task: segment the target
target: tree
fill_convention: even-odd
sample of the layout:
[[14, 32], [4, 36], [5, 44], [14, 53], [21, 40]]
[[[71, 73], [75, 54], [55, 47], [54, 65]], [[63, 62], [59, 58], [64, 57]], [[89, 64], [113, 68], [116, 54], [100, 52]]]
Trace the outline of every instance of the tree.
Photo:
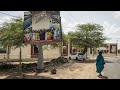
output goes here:
[[25, 45], [23, 43], [23, 32], [24, 34], [23, 29], [23, 19], [21, 18], [14, 18], [12, 19], [8, 22], [4, 22], [3, 25], [0, 29], [0, 38], [2, 46], [7, 47], [8, 47], [7, 54], [9, 60], [10, 48], [12, 46], [14, 46], [15, 50], [16, 48], [20, 48], [20, 59], [19, 70], [21, 74], [21, 46]]
[[65, 42], [69, 41], [68, 40], [68, 35], [63, 32], [62, 31], [62, 35], [61, 39], [62, 37], [61, 42], [56, 43], [56, 42], [51, 44], [51, 48], [55, 48], [59, 47], [60, 49], [61, 54], [62, 56], [62, 51], [63, 47], [62, 43]]
[[11, 33], [9, 33], [9, 29], [10, 29], [9, 23], [5, 22], [1, 28], [0, 29], [0, 37], [1, 45], [5, 47], [6, 49], [7, 47], [7, 59], [9, 59], [10, 49], [11, 45], [12, 47], [13, 41], [12, 43], [10, 36], [11, 38]]
[[87, 54], [86, 51], [87, 53], [87, 49], [90, 48], [95, 48], [99, 47], [99, 45], [103, 44], [103, 42], [107, 39], [104, 35], [103, 37], [103, 32], [102, 31], [104, 30], [103, 26], [102, 26], [98, 24], [92, 23], [89, 23], [85, 24], [81, 24], [83, 25], [78, 24], [75, 32], [69, 32], [68, 34], [71, 41], [75, 46], [79, 47], [84, 49], [83, 53], [85, 54], [86, 52], [86, 57], [87, 59]]

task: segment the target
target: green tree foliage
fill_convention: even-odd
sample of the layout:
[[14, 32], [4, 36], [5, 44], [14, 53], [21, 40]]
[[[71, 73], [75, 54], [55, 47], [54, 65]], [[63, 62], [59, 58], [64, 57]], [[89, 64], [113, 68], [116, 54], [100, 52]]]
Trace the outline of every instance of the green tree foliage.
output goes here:
[[11, 19], [11, 21], [9, 22], [4, 22], [3, 26], [0, 28], [0, 33], [1, 31], [0, 35], [0, 39], [1, 43], [4, 47], [11, 46], [19, 47], [20, 46], [23, 44], [23, 27], [22, 29], [23, 25], [23, 21], [22, 18], [18, 18], [20, 19]]
[[8, 21], [3, 23], [3, 25], [4, 26], [0, 27], [0, 37], [1, 45], [5, 47], [7, 47], [7, 58], [9, 59], [10, 50], [11, 46], [14, 46], [14, 48], [18, 48], [19, 46], [20, 50], [20, 59], [19, 70], [21, 74], [21, 46], [24, 45], [23, 42], [23, 32], [24, 34], [23, 29], [23, 19], [21, 18], [14, 18], [12, 19], [8, 22]]
[[103, 37], [103, 30], [104, 30], [103, 26], [102, 26], [98, 24], [92, 23], [89, 23], [85, 24], [80, 24], [82, 25], [79, 24], [77, 25], [76, 30], [75, 32], [69, 32], [68, 34], [71, 41], [75, 46], [82, 48], [84, 48], [83, 54], [84, 53], [88, 52], [87, 51], [87, 48], [95, 48], [99, 47], [99, 45], [103, 44], [103, 42], [107, 39], [104, 35]]

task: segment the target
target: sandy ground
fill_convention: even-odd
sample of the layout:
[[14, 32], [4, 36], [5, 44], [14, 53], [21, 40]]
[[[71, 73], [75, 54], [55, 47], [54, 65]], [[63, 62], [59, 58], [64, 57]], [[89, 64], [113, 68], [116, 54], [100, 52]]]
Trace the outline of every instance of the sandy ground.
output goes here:
[[[71, 62], [58, 67], [55, 67], [57, 71], [57, 73], [53, 75], [50, 71], [46, 72], [38, 73], [34, 72], [30, 73], [31, 72], [27, 73], [23, 73], [25, 74], [25, 79], [101, 79], [97, 76], [98, 74], [97, 75], [96, 70], [95, 61], [94, 61], [90, 60], [92, 61], [85, 61], [87, 62], [79, 61], [69, 61]], [[0, 75], [0, 79], [10, 79], [15, 76], [13, 75], [15, 74], [10, 73], [6, 72], [8, 73], [2, 73], [1, 71]], [[105, 74], [103, 73], [102, 73], [103, 75]]]
[[53, 75], [52, 76], [50, 72], [46, 73], [42, 73], [38, 75], [54, 78], [59, 79], [100, 79], [95, 75], [97, 75], [95, 71], [95, 64], [92, 63], [88, 64], [80, 63], [76, 63], [70, 66], [65, 66], [64, 64], [64, 67], [59, 67], [57, 70], [57, 74]]
[[[38, 79], [41, 77], [43, 77], [47, 79], [47, 78], [54, 79], [101, 79], [97, 76], [98, 74], [96, 73], [96, 69], [95, 62], [91, 60], [92, 61], [86, 62], [88, 63], [84, 63], [77, 61], [78, 62], [74, 61], [76, 62], [73, 61], [68, 64], [65, 64], [61, 66], [56, 68], [57, 69], [57, 73], [53, 75], [52, 75], [50, 71], [45, 73], [41, 73], [36, 75], [36, 73], [30, 73], [26, 75], [28, 75], [28, 79], [34, 79], [35, 76], [37, 80]], [[102, 73], [103, 75], [105, 74], [103, 73]]]

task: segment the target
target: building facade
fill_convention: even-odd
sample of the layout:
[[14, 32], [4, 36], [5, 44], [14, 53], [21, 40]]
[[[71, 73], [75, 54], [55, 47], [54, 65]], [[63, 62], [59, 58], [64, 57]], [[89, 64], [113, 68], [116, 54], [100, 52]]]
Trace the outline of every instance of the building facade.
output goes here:
[[[92, 49], [94, 48], [88, 48], [87, 53], [88, 56], [93, 56], [94, 53], [95, 57], [98, 53], [98, 50], [102, 50], [103, 51], [103, 55], [106, 56], [116, 56], [118, 53], [117, 43], [104, 43], [101, 47], [97, 48]], [[83, 51], [82, 47], [81, 49], [73, 46], [71, 43], [69, 48], [68, 49], [69, 43], [67, 42], [66, 41], [63, 45], [63, 50], [62, 54], [66, 56], [73, 53], [74, 52], [81, 52]]]
[[[29, 45], [25, 46], [21, 48], [22, 50], [21, 49], [22, 55], [21, 54], [22, 58], [23, 59], [29, 59], [33, 58], [33, 59], [38, 57], [38, 50], [37, 46], [32, 45]], [[48, 49], [44, 49], [44, 45], [43, 47], [43, 58], [46, 59], [51, 59], [56, 58], [60, 56], [61, 56], [60, 48], [55, 48], [55, 49], [48, 47]], [[10, 51], [9, 58], [12, 59], [19, 59], [20, 57], [20, 49], [18, 48], [15, 49], [13, 46]], [[0, 53], [0, 59], [8, 58], [7, 57], [7, 53]]]
[[[62, 49], [59, 47], [52, 49], [49, 44], [48, 49], [44, 49], [45, 46], [43, 46], [43, 58], [46, 59], [51, 59], [56, 58], [62, 55], [63, 56], [68, 56], [73, 53], [76, 52], [81, 52], [83, 51], [82, 47], [81, 49], [76, 47], [67, 41], [65, 42], [63, 42], [62, 45], [63, 46]], [[103, 55], [106, 56], [116, 56], [118, 54], [117, 45], [116, 43], [106, 43], [104, 44], [102, 45], [104, 46], [95, 49], [93, 50], [92, 48], [88, 48], [87, 53], [88, 56], [93, 56], [93, 53], [95, 57], [98, 53], [98, 50], [102, 50], [103, 51]], [[34, 45], [28, 45], [23, 47], [22, 48], [22, 59], [26, 59], [30, 58], [28, 59], [33, 58], [37, 58], [38, 56], [38, 47]], [[14, 48], [13, 46], [10, 51], [10, 59], [19, 59], [20, 55], [19, 57], [20, 53], [20, 49], [19, 48], [15, 49]], [[0, 59], [7, 58], [7, 54], [5, 53], [0, 53]]]

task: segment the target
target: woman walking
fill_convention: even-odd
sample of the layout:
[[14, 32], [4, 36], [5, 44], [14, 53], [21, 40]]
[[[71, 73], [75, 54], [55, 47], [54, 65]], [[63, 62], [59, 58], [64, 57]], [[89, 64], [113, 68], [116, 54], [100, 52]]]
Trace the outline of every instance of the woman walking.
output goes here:
[[103, 56], [102, 55], [102, 51], [98, 51], [98, 55], [96, 59], [96, 72], [99, 73], [99, 76], [102, 76], [101, 72], [103, 71], [105, 62]]

